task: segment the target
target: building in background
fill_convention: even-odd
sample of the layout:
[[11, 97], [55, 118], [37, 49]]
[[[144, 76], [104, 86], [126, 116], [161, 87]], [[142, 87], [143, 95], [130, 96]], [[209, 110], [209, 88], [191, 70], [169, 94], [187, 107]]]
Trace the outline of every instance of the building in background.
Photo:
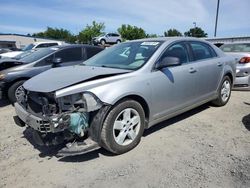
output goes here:
[[18, 34], [1, 34], [0, 32], [0, 44], [3, 44], [3, 47], [6, 46], [6, 48], [10, 48], [7, 46], [13, 45], [15, 42], [16, 48], [23, 48], [31, 43], [38, 42], [57, 42], [55, 41], [65, 42], [63, 41], [57, 40], [45, 38], [36, 37], [24, 35]]
[[239, 43], [250, 42], [250, 36], [241, 36], [239, 37], [221, 37], [207, 38], [203, 38], [206, 40], [214, 44], [219, 47], [220, 46], [226, 43], [238, 42]]

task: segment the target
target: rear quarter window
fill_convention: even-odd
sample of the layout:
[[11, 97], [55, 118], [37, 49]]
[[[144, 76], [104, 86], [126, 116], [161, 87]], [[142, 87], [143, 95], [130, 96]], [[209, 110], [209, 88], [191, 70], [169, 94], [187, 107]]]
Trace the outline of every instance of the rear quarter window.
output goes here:
[[199, 42], [190, 42], [190, 44], [193, 54], [195, 62], [196, 61], [207, 59], [213, 58], [217, 56], [216, 52], [215, 52], [211, 46], [205, 43]]

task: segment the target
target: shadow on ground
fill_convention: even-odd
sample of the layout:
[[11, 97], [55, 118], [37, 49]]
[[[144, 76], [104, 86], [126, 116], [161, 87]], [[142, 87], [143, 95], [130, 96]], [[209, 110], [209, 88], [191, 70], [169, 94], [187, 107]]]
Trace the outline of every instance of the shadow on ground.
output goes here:
[[[168, 126], [183, 120], [209, 108], [209, 104], [206, 104], [194, 109], [175, 117], [160, 123], [146, 130], [145, 131], [143, 135], [145, 137], [155, 132], [164, 128], [168, 127]], [[82, 162], [92, 160], [98, 158], [100, 154], [103, 155], [111, 157], [115, 156], [115, 154], [113, 154], [102, 148], [83, 154], [74, 156], [70, 156], [59, 158], [58, 160], [62, 162], [72, 162], [70, 163], [78, 162]], [[47, 157], [55, 157], [58, 152], [58, 151], [64, 147], [64, 145], [61, 145], [48, 148], [48, 147], [39, 146], [34, 142], [32, 134], [32, 129], [28, 128], [24, 130], [23, 134], [26, 139], [34, 146], [34, 148], [38, 149], [40, 152], [39, 156], [42, 158]]]
[[144, 135], [142, 136], [147, 136], [155, 132], [160, 130], [161, 129], [169, 126], [173, 124], [181, 121], [205, 110], [209, 108], [210, 107], [209, 104], [205, 104], [201, 106], [189, 111], [177, 116], [162, 122], [144, 131]]
[[10, 103], [8, 100], [0, 99], [0, 107], [4, 107], [11, 104]]
[[247, 130], [250, 131], [250, 114], [247, 115], [242, 118], [242, 122]]

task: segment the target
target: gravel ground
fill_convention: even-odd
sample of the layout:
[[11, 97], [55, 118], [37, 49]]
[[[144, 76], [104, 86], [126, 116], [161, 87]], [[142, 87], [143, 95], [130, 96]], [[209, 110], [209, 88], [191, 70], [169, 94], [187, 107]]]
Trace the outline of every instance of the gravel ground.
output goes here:
[[210, 106], [207, 104], [155, 126], [145, 132], [140, 144], [133, 150], [123, 155], [115, 156], [102, 149], [86, 154], [72, 157], [58, 158], [54, 157], [52, 152], [38, 150], [32, 143], [29, 130], [15, 126], [12, 118], [15, 113], [13, 107], [1, 101], [0, 106], [0, 187], [53, 187], [57, 188], [66, 187], [120, 187], [118, 188], [129, 187], [157, 188], [166, 187], [237, 187], [250, 187], [250, 92], [238, 92], [234, 91], [228, 104], [224, 107], [218, 108]]

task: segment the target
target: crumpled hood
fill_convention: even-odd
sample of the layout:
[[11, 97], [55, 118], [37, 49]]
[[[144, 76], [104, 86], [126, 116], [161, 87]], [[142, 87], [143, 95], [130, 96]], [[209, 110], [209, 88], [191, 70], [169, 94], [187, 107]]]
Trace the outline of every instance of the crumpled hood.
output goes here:
[[111, 68], [97, 67], [78, 65], [74, 66], [72, 66], [56, 68], [53, 68], [38, 75], [30, 79], [23, 84], [24, 88], [30, 91], [41, 92], [50, 92], [58, 90], [78, 83], [94, 79], [102, 78], [106, 76], [131, 72], [130, 70], [118, 69]]

